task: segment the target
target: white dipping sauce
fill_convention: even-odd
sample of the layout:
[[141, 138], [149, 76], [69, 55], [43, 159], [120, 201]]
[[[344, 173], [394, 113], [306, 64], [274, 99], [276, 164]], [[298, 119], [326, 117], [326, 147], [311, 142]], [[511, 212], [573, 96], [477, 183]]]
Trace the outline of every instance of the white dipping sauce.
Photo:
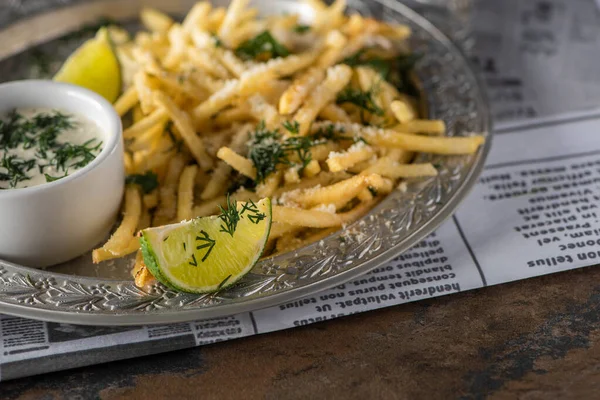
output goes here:
[[[56, 180], [69, 175], [89, 164], [102, 150], [102, 140], [104, 136], [99, 126], [93, 121], [82, 115], [74, 114], [48, 108], [22, 108], [0, 116], [0, 189], [24, 188], [39, 185]], [[13, 113], [18, 115], [16, 120]]]

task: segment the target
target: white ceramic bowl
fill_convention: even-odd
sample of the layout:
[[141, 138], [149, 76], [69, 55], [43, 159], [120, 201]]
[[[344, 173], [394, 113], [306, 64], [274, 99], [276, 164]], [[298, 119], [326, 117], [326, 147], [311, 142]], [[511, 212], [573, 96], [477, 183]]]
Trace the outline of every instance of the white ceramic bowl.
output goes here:
[[83, 168], [60, 180], [28, 188], [0, 190], [0, 258], [31, 267], [45, 267], [69, 260], [87, 251], [104, 239], [109, 232], [117, 217], [123, 193], [124, 169], [122, 131], [121, 121], [111, 104], [99, 95], [77, 86], [49, 81], [29, 80], [12, 82], [0, 85], [0, 115], [14, 108], [31, 107], [46, 107], [83, 115], [97, 123], [103, 133], [103, 149], [93, 161]]

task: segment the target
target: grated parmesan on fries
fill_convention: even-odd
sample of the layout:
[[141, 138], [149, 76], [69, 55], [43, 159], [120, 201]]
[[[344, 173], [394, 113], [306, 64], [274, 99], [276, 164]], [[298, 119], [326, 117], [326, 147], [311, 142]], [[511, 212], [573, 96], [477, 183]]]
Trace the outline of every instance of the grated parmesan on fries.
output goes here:
[[[128, 183], [124, 205], [125, 218], [109, 242], [94, 252], [94, 262], [123, 256], [139, 249], [133, 233], [144, 227], [174, 223], [184, 219], [217, 214], [229, 196], [237, 201], [273, 197], [273, 227], [268, 248], [281, 253], [320, 238], [362, 217], [391, 190], [406, 190], [406, 179], [435, 176], [438, 170], [428, 163], [412, 164], [416, 152], [424, 151], [437, 154], [473, 154], [483, 142], [483, 137], [448, 138], [444, 121], [425, 120], [418, 112], [419, 93], [411, 71], [418, 57], [408, 51], [409, 28], [345, 13], [345, 0], [336, 0], [330, 7], [318, 0], [304, 0], [313, 12], [312, 24], [302, 25], [294, 14], [260, 18], [247, 0], [233, 0], [228, 9], [216, 8], [206, 1], [196, 4], [181, 24], [158, 10], [144, 9], [140, 18], [148, 31], [114, 43], [122, 67], [123, 93], [114, 106], [124, 118]], [[135, 267], [136, 284], [143, 285], [153, 278], [138, 257]]]

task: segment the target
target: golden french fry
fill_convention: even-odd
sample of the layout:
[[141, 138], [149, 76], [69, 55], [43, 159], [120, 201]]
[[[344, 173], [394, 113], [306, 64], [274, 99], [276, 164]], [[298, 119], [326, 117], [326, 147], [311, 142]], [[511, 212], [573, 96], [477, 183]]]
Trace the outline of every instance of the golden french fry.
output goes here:
[[132, 274], [134, 278], [135, 285], [141, 288], [154, 281], [155, 279], [154, 277], [147, 268], [144, 262], [142, 252], [138, 251], [136, 255], [136, 258], [134, 266], [132, 270]]
[[180, 178], [178, 192], [177, 219], [178, 221], [188, 220], [192, 218], [193, 205], [194, 201], [194, 188], [196, 175], [198, 171], [198, 165], [191, 165], [184, 168]]
[[256, 180], [256, 170], [251, 160], [239, 155], [228, 147], [221, 147], [217, 153], [218, 158], [224, 161], [237, 171], [254, 180]]
[[279, 113], [284, 114], [290, 114], [296, 111], [310, 92], [314, 89], [322, 82], [325, 77], [325, 70], [318, 68], [312, 68], [293, 81], [292, 85], [282, 94], [279, 103]]
[[283, 223], [299, 226], [315, 228], [326, 228], [330, 227], [341, 226], [343, 222], [342, 218], [338, 214], [321, 211], [311, 210], [273, 205], [272, 208], [272, 218], [274, 222]]
[[280, 183], [282, 175], [281, 171], [277, 171], [266, 178], [265, 181], [257, 185], [256, 192], [260, 198], [271, 197], [278, 187]]
[[304, 169], [303, 174], [304, 176], [309, 178], [317, 175], [321, 172], [321, 168], [319, 163], [318, 161], [313, 159], [308, 163]]
[[417, 164], [401, 164], [387, 157], [384, 157], [379, 159], [369, 167], [362, 172], [362, 174], [378, 174], [382, 176], [395, 179], [404, 178], [424, 177], [437, 176], [437, 170], [431, 163]]
[[200, 197], [203, 200], [209, 200], [223, 194], [228, 184], [227, 179], [233, 169], [225, 162], [219, 162], [213, 172]]
[[276, 108], [270, 104], [260, 95], [257, 94], [250, 97], [247, 101], [250, 107], [250, 112], [256, 120], [260, 121], [264, 121], [267, 128], [269, 129], [273, 129], [277, 127], [281, 121], [281, 120]]
[[141, 134], [146, 131], [155, 127], [158, 125], [163, 126], [168, 121], [169, 117], [167, 113], [163, 109], [158, 109], [153, 112], [149, 115], [140, 121], [134, 124], [130, 127], [124, 130], [123, 134], [124, 138], [128, 139], [133, 138]]
[[335, 152], [330, 153], [327, 162], [330, 172], [337, 172], [345, 170], [360, 162], [365, 161], [371, 158], [375, 155], [375, 150], [371, 147], [363, 143], [365, 142], [358, 142], [350, 147], [347, 151], [339, 153]]
[[131, 86], [120, 96], [114, 104], [115, 111], [121, 116], [125, 115], [128, 111], [132, 109], [138, 102], [138, 97], [136, 89], [134, 86]]
[[326, 78], [310, 95], [303, 106], [299, 109], [294, 118], [300, 125], [299, 135], [305, 135], [309, 132], [311, 124], [322, 109], [328, 104], [334, 100], [338, 92], [342, 90], [347, 85], [350, 80], [352, 72], [351, 68], [345, 65], [337, 65], [328, 69]]
[[163, 184], [159, 189], [159, 204], [154, 216], [153, 225], [157, 226], [169, 224], [173, 221], [176, 216], [177, 210], [177, 192], [179, 180], [182, 172], [185, 166], [185, 160], [183, 156], [179, 154], [173, 157], [169, 162], [167, 173]]
[[333, 103], [331, 103], [324, 107], [319, 114], [320, 118], [334, 122], [348, 123], [352, 122], [349, 116], [344, 109], [340, 107]]
[[158, 205], [158, 192], [159, 191], [155, 190], [150, 193], [144, 195], [142, 199], [143, 201], [144, 207], [148, 209], [152, 209]]
[[415, 119], [404, 123], [399, 124], [393, 127], [393, 130], [403, 133], [424, 133], [436, 135], [444, 135], [446, 131], [446, 127], [444, 121], [440, 120], [419, 120]]
[[401, 124], [405, 124], [417, 118], [417, 113], [410, 103], [405, 101], [399, 100], [394, 100], [390, 105], [391, 110], [394, 114], [396, 118]]
[[232, 42], [233, 34], [236, 29], [245, 16], [243, 14], [250, 0], [232, 0], [228, 8], [227, 12], [223, 21], [218, 31], [218, 36], [227, 46], [232, 46]]
[[130, 185], [125, 192], [125, 200], [123, 218], [119, 226], [107, 242], [99, 249], [92, 251], [92, 257], [94, 264], [106, 259], [108, 255], [117, 255], [114, 258], [122, 256], [133, 252], [131, 243], [134, 238], [133, 236], [142, 212], [141, 199], [139, 189]]
[[188, 148], [197, 162], [203, 170], [207, 170], [211, 168], [213, 164], [212, 160], [207, 153], [202, 140], [196, 133], [187, 114], [177, 107], [173, 101], [161, 92], [157, 92], [154, 97], [155, 101], [170, 118], [177, 128]]
[[155, 9], [149, 8], [143, 8], [140, 15], [140, 18], [145, 27], [149, 30], [153, 32], [166, 33], [173, 24], [173, 20], [165, 14]]
[[287, 192], [286, 199], [306, 207], [313, 207], [322, 204], [333, 204], [337, 210], [342, 207], [355, 197], [364, 189], [368, 186], [370, 177], [358, 175], [353, 177], [331, 185], [330, 186], [311, 188], [295, 192]]
[[[219, 213], [219, 206], [226, 207], [227, 205], [227, 196], [222, 196], [203, 202], [193, 208], [193, 217], [199, 217], [204, 216], [215, 215]], [[230, 201], [258, 201], [259, 199], [256, 193], [250, 191], [244, 190], [240, 190], [235, 193], [230, 195]]]

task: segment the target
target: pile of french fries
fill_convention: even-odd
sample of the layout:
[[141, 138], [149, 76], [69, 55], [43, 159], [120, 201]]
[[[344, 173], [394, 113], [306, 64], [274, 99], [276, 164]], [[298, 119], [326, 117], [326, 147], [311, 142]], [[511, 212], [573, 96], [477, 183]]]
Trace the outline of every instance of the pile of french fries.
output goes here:
[[[114, 106], [126, 123], [132, 121], [124, 131], [126, 146], [126, 169], [128, 175], [156, 174], [158, 187], [146, 194], [139, 185], [127, 185], [122, 223], [106, 244], [93, 252], [94, 262], [121, 257], [139, 251], [133, 273], [137, 285], [142, 286], [153, 279], [143, 263], [135, 234], [142, 229], [220, 213], [219, 206], [226, 207], [228, 195], [237, 201], [255, 201], [268, 196], [273, 199], [273, 223], [266, 254], [282, 253], [325, 236], [364, 215], [384, 196], [397, 188], [405, 179], [435, 176], [438, 170], [429, 163], [411, 164], [416, 152], [443, 154], [473, 154], [483, 142], [483, 136], [445, 137], [444, 121], [419, 119], [417, 99], [401, 92], [369, 65], [349, 65], [343, 61], [362, 51], [390, 58], [409, 53], [407, 40], [411, 32], [407, 26], [388, 24], [356, 15], [345, 16], [345, 0], [336, 0], [330, 7], [318, 0], [305, 0], [314, 12], [314, 19], [306, 27], [295, 14], [259, 18], [257, 9], [248, 8], [248, 0], [233, 0], [228, 9], [214, 8], [207, 2], [197, 3], [181, 23], [154, 9], [144, 9], [140, 17], [147, 31], [139, 32], [132, 38], [115, 28], [111, 33], [122, 68], [124, 91]], [[321, 135], [310, 147], [310, 158], [302, 165], [292, 156], [262, 180], [257, 179], [257, 167], [249, 155], [257, 129], [276, 132], [281, 142], [295, 136], [302, 138]], [[285, 56], [273, 57], [266, 53], [254, 59], [244, 59], [234, 50], [266, 31], [290, 52]], [[381, 113], [370, 112], [356, 104], [339, 102], [339, 94], [348, 89], [371, 94], [372, 103]], [[233, 178], [243, 178], [255, 186], [231, 188]], [[327, 131], [335, 135], [322, 136]]]

